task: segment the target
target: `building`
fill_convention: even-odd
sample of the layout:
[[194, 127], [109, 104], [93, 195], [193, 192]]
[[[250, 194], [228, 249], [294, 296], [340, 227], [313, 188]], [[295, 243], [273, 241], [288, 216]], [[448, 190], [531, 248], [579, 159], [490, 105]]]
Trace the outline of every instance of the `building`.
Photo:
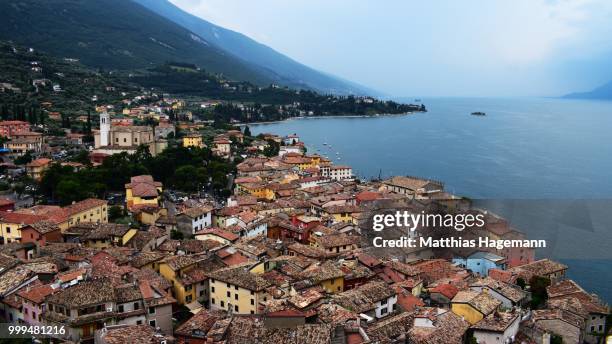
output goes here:
[[465, 318], [465, 320], [471, 324], [475, 324], [492, 313], [497, 310], [502, 303], [485, 292], [478, 292], [470, 290], [468, 291], [459, 291], [452, 300], [451, 309], [454, 313]]
[[212, 150], [213, 154], [214, 154], [221, 157], [229, 157], [231, 153], [231, 141], [227, 139], [223, 138], [218, 138], [213, 141], [214, 146]]
[[345, 308], [353, 311], [357, 313], [366, 315], [369, 319], [379, 319], [389, 315], [395, 311], [397, 307], [397, 294], [393, 289], [388, 287], [386, 283], [381, 281], [372, 281], [347, 291], [334, 295], [332, 299], [334, 302]]
[[443, 192], [444, 188], [444, 184], [440, 182], [415, 177], [401, 176], [396, 176], [383, 182], [383, 189], [386, 191], [406, 195], [412, 198], [421, 198], [430, 196], [437, 193]]
[[514, 341], [519, 330], [519, 326], [521, 319], [520, 312], [494, 312], [477, 323], [471, 326], [473, 333], [473, 337], [477, 339], [477, 343], [496, 344], [505, 344], [514, 342]]
[[113, 326], [108, 326], [96, 331], [94, 342], [96, 344], [109, 344], [132, 343], [163, 344], [172, 342], [172, 336], [159, 334], [154, 327], [147, 325], [111, 325]]
[[204, 148], [205, 146], [203, 142], [202, 135], [198, 133], [192, 133], [185, 135], [182, 139], [182, 143], [183, 147], [189, 147]]
[[480, 276], [488, 276], [488, 270], [493, 269], [506, 270], [506, 263], [505, 258], [492, 253], [479, 251], [473, 253], [466, 258], [454, 258], [452, 263], [457, 264], [470, 270], [474, 273]]
[[30, 242], [34, 243], [38, 246], [44, 246], [50, 242], [62, 242], [63, 238], [62, 233], [60, 227], [56, 224], [52, 222], [48, 221], [39, 221], [25, 227], [21, 228], [21, 241], [19, 242], [26, 243]]
[[266, 292], [266, 288], [272, 284], [257, 274], [250, 271], [251, 263], [245, 263], [211, 272], [209, 281], [210, 309], [216, 309], [230, 310], [236, 314], [256, 314], [260, 313], [258, 306], [261, 303], [273, 298]]
[[0, 121], [0, 136], [8, 138], [12, 138], [13, 135], [17, 133], [30, 132], [30, 125], [28, 122], [15, 120], [9, 121]]
[[26, 131], [12, 134], [11, 139], [3, 144], [4, 148], [9, 150], [9, 156], [13, 157], [13, 158], [24, 155], [27, 152], [31, 152], [35, 154], [39, 154], [43, 151], [44, 139], [42, 133]]
[[212, 214], [213, 208], [210, 206], [199, 206], [197, 207], [189, 208], [181, 213], [176, 215], [177, 226], [179, 231], [181, 231], [184, 235], [189, 236], [193, 235], [197, 232], [206, 228], [210, 227], [212, 224]]
[[40, 158], [30, 162], [30, 163], [26, 164], [26, 172], [29, 177], [37, 181], [41, 180], [44, 172], [48, 169], [53, 161], [47, 158]]
[[159, 206], [161, 197], [163, 190], [161, 182], [154, 181], [152, 176], [148, 175], [143, 175], [139, 176], [131, 177], [130, 183], [125, 185], [126, 193], [126, 203], [129, 210], [134, 206], [143, 205], [152, 205]]
[[162, 152], [167, 147], [167, 141], [156, 138], [152, 127], [144, 126], [116, 125], [111, 125], [110, 115], [105, 112], [100, 114], [100, 130], [94, 133], [95, 153], [114, 154], [124, 152], [131, 154], [135, 153], [140, 146], [146, 146], [151, 154], [154, 156]]

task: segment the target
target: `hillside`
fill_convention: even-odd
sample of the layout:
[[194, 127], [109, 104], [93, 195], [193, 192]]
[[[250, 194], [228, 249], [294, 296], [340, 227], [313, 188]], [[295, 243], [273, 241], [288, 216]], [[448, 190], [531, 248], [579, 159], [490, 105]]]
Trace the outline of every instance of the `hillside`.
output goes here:
[[612, 100], [612, 81], [608, 82], [608, 83], [594, 89], [594, 90], [586, 92], [582, 92], [572, 93], [564, 96], [563, 98], [574, 99], [595, 99], [608, 100]]
[[[129, 83], [127, 78], [116, 74], [99, 73], [84, 66], [77, 61], [57, 58], [20, 46], [0, 41], [0, 104], [3, 118], [8, 115], [15, 116], [43, 107], [50, 111], [57, 111], [67, 115], [76, 114], [82, 114], [88, 110], [92, 110], [95, 103], [109, 104], [138, 93], [140, 88]], [[47, 102], [46, 106], [40, 105]]]
[[272, 72], [250, 64], [223, 51], [214, 46], [201, 37], [132, 1], [120, 0], [5, 0], [0, 3], [0, 21], [2, 25], [0, 32], [0, 40], [10, 41], [47, 52], [58, 57], [67, 57], [79, 59], [84, 65], [108, 69], [127, 69], [144, 68], [170, 61], [177, 61], [194, 63], [213, 73], [222, 73], [235, 80], [247, 80], [260, 85], [266, 85], [276, 81], [280, 78]]
[[324, 93], [344, 94], [351, 93], [356, 94], [373, 93], [363, 87], [320, 72], [299, 63], [265, 45], [259, 43], [240, 33], [223, 28], [188, 13], [182, 10], [166, 0], [134, 0], [156, 13], [161, 15], [195, 33], [213, 45], [252, 64], [268, 70], [274, 71], [280, 78], [278, 83], [300, 88], [310, 88], [318, 90]]

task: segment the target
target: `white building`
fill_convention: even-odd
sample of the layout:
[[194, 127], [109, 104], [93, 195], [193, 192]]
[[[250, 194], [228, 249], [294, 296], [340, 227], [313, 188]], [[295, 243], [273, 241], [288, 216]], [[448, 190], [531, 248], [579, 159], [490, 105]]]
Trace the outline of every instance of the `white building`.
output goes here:
[[337, 181], [344, 180], [349, 180], [353, 179], [352, 168], [348, 166], [343, 166], [339, 165], [337, 166], [331, 166], [328, 168], [322, 168], [321, 171], [323, 177], [328, 177], [332, 179]]
[[473, 335], [476, 339], [478, 343], [489, 344], [506, 344], [513, 343], [516, 335], [519, 329], [520, 320], [521, 318], [519, 312], [506, 312], [502, 313], [494, 312], [471, 327], [473, 330]]

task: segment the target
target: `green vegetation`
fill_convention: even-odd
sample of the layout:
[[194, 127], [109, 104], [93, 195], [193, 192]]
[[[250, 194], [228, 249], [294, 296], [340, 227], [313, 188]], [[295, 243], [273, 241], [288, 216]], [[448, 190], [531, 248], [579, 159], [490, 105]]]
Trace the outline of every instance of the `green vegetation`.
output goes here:
[[146, 174], [151, 174], [155, 180], [162, 182], [165, 186], [188, 192], [194, 192], [203, 188], [216, 195], [225, 197], [231, 193], [228, 189], [228, 175], [235, 172], [235, 165], [212, 155], [211, 150], [193, 148], [189, 149], [182, 147], [170, 147], [156, 157], [151, 156], [146, 147], [142, 146], [135, 154], [130, 155], [126, 153], [116, 154], [107, 158], [102, 165], [95, 167], [86, 167], [76, 172], [71, 166], [52, 165], [44, 174], [39, 186], [40, 193], [45, 197], [48, 202], [57, 202], [64, 205], [90, 197], [105, 198], [108, 191], [123, 191], [125, 183], [129, 182], [131, 176]]
[[531, 290], [532, 295], [531, 306], [532, 309], [537, 309], [541, 306], [545, 304], [548, 297], [547, 293], [546, 288], [551, 285], [550, 279], [543, 277], [535, 276], [530, 279], [529, 283]]
[[212, 73], [221, 73], [238, 80], [247, 80], [264, 85], [272, 81], [274, 73], [251, 65], [242, 60], [225, 53], [179, 25], [150, 11], [131, 1], [119, 0], [8, 0], [0, 2], [0, 18], [3, 28], [0, 32], [0, 40], [11, 40], [19, 44], [45, 51], [62, 58], [67, 57], [79, 59], [86, 65], [98, 68], [128, 70], [147, 68], [153, 65], [178, 60], [206, 66]]

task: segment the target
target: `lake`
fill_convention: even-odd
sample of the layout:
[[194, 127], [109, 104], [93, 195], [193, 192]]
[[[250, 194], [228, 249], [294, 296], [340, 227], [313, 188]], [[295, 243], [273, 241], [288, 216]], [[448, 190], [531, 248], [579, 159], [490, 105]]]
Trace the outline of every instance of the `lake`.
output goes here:
[[[537, 254], [561, 260], [570, 265], [570, 277], [612, 302], [612, 203], [605, 201], [612, 198], [612, 102], [534, 98], [493, 99], [489, 98], [424, 98], [428, 112], [408, 115], [355, 118], [314, 118], [294, 119], [282, 122], [250, 125], [252, 134], [268, 132], [283, 135], [297, 133], [306, 144], [308, 152], [326, 155], [337, 164], [351, 165], [356, 175], [365, 179], [381, 176], [411, 175], [444, 181], [447, 191], [477, 199], [496, 212], [508, 218], [531, 238], [548, 240], [552, 246]], [[487, 116], [471, 116], [474, 111], [486, 112]]]

